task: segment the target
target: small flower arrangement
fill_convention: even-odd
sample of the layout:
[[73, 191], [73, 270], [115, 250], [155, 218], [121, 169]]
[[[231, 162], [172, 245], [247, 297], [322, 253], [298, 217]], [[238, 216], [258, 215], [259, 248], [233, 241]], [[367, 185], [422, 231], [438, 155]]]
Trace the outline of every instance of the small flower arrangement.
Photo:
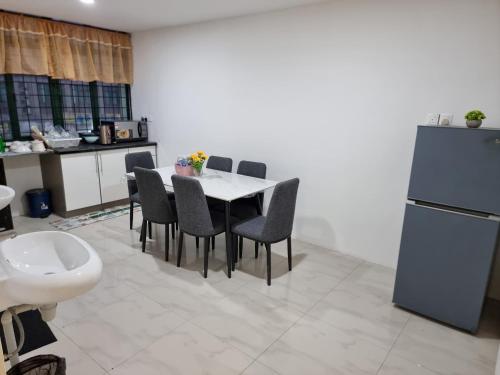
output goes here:
[[208, 157], [205, 152], [201, 151], [196, 151], [198, 152], [193, 153], [187, 158], [188, 162], [192, 167], [194, 171], [194, 174], [198, 176], [201, 175], [201, 172], [204, 164]]

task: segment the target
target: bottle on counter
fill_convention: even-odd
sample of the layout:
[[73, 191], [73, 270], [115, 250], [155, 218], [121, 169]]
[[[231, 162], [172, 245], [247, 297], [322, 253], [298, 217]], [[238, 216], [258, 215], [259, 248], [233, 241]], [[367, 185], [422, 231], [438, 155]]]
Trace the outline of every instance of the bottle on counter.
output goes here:
[[0, 136], [0, 153], [2, 153], [6, 151], [6, 143], [2, 136]]

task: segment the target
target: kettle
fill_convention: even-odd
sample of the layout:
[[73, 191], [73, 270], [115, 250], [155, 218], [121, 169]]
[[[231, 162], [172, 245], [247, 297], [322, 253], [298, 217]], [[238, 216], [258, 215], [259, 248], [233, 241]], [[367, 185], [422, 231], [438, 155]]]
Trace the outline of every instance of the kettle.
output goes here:
[[101, 124], [99, 128], [100, 139], [100, 143], [104, 145], [108, 144], [112, 144], [114, 141], [114, 125], [112, 124]]

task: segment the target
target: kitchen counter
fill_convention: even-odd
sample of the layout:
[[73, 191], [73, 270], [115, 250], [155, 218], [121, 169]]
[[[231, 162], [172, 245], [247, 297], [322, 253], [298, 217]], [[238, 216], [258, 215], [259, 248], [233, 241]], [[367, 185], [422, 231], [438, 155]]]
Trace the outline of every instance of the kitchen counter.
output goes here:
[[36, 155], [49, 154], [53, 153], [53, 150], [49, 149], [45, 150], [47, 151], [39, 152], [20, 152], [20, 153], [8, 151], [1, 153], [0, 154], [0, 158], [20, 157], [23, 156], [32, 155]]
[[68, 154], [90, 152], [109, 150], [117, 149], [130, 148], [150, 146], [155, 146], [158, 144], [155, 142], [145, 141], [129, 142], [125, 142], [117, 143], [106, 145], [102, 145], [98, 143], [93, 144], [89, 144], [82, 141], [78, 146], [74, 147], [64, 148], [48, 149], [42, 152], [27, 152], [19, 153], [8, 151], [0, 154], [0, 158], [20, 157], [30, 155], [58, 154]]
[[52, 151], [56, 154], [67, 154], [80, 153], [100, 151], [117, 149], [130, 148], [150, 146], [155, 146], [158, 144], [156, 142], [144, 141], [137, 141], [135, 142], [124, 142], [105, 145], [102, 145], [98, 143], [90, 144], [82, 142], [79, 146], [66, 148], [61, 148], [55, 149]]
[[115, 205], [128, 203], [128, 189], [124, 177], [126, 170], [125, 160], [128, 155], [138, 152], [150, 152], [156, 166], [157, 143], [153, 142], [141, 142], [137, 141], [106, 145], [84, 143], [77, 147], [55, 149], [53, 153], [40, 156], [40, 163], [44, 188], [50, 189], [53, 206], [53, 211], [60, 216], [67, 217], [78, 215], [82, 213], [94, 211]]

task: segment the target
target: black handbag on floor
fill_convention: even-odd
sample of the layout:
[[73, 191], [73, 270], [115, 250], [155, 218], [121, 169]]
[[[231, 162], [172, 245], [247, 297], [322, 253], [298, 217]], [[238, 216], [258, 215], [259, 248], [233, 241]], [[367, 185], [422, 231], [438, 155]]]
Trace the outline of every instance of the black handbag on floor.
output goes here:
[[65, 359], [54, 355], [39, 355], [27, 359], [19, 363], [7, 371], [7, 375], [66, 375], [66, 364]]

